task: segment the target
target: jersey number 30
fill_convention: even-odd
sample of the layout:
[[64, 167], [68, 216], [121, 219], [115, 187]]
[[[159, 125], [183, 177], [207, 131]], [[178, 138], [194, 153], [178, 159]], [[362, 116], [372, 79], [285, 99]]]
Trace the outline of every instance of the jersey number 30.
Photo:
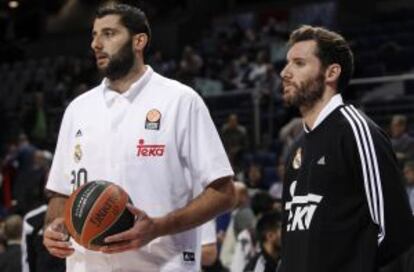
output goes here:
[[87, 170], [84, 168], [80, 168], [78, 171], [74, 170], [71, 171], [72, 179], [71, 178], [71, 183], [73, 186], [73, 191], [74, 191], [79, 187], [87, 182], [88, 178], [87, 177]]

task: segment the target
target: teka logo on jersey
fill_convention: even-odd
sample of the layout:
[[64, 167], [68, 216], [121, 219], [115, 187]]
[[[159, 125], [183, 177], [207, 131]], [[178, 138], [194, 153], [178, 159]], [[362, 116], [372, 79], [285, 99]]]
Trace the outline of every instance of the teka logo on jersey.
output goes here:
[[323, 197], [319, 195], [313, 194], [309, 194], [302, 196], [295, 196], [294, 194], [296, 186], [297, 181], [294, 181], [290, 187], [290, 193], [292, 197], [292, 201], [286, 203], [285, 206], [286, 211], [289, 211], [289, 215], [288, 219], [287, 230], [288, 232], [293, 231], [301, 231], [310, 229], [311, 222], [315, 212], [318, 207], [318, 204], [322, 201]]
[[137, 147], [137, 156], [140, 157], [140, 156], [145, 157], [162, 157], [164, 154], [165, 149], [165, 145], [158, 145], [154, 144], [148, 145], [150, 144], [144, 144], [144, 140], [143, 139], [139, 139]]

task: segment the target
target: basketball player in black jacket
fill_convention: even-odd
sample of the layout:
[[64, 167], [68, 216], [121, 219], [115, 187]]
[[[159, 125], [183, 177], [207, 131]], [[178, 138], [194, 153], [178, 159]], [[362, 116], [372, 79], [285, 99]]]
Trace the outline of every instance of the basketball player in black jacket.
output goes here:
[[413, 240], [414, 225], [407, 198], [402, 183], [402, 178], [388, 138], [378, 126], [352, 106], [343, 103], [341, 93], [347, 86], [353, 71], [353, 56], [348, 44], [340, 34], [319, 27], [303, 26], [291, 33], [286, 65], [281, 73], [283, 81], [283, 98], [286, 104], [298, 108], [303, 118], [305, 132], [294, 147], [287, 161], [285, 183], [283, 197], [284, 198], [282, 272], [371, 272], [378, 271], [379, 266], [399, 255], [409, 247]]

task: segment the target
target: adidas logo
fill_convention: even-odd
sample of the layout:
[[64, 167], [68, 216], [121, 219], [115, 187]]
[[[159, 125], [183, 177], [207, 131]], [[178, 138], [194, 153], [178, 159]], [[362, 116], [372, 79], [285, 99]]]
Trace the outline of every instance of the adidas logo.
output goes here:
[[186, 262], [194, 262], [195, 260], [195, 254], [192, 252], [185, 251], [184, 253], [183, 251], [183, 260]]
[[318, 165], [325, 165], [326, 164], [325, 160], [325, 156], [322, 156], [317, 162]]
[[82, 131], [79, 129], [76, 134], [75, 137], [81, 137], [82, 135]]

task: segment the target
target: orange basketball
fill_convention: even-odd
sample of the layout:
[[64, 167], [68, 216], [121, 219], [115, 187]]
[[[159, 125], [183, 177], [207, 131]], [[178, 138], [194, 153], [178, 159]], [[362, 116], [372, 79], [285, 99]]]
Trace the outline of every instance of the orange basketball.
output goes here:
[[130, 229], [134, 223], [134, 215], [127, 209], [126, 204], [131, 202], [127, 193], [119, 186], [110, 182], [101, 180], [89, 182], [78, 188], [68, 199], [65, 206], [65, 224], [70, 235], [74, 238], [76, 242], [88, 249], [97, 250], [99, 246], [105, 245], [104, 239], [108, 236]]

